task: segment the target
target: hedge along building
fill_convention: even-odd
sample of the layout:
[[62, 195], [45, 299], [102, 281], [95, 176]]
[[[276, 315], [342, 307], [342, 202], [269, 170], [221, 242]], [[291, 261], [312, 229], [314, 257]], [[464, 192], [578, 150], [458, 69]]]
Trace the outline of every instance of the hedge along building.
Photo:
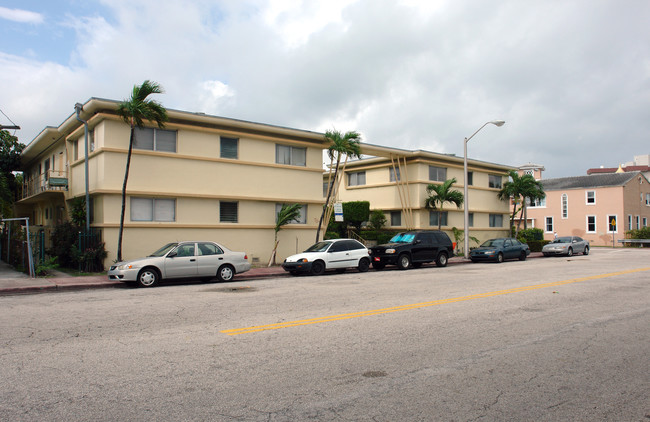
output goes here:
[[[382, 210], [387, 218], [388, 228], [399, 230], [422, 229], [437, 229], [440, 217], [443, 230], [454, 240], [452, 227], [463, 230], [464, 226], [464, 205], [459, 208], [449, 203], [444, 204], [442, 210], [430, 210], [425, 208], [426, 188], [428, 184], [441, 184], [449, 179], [456, 178], [457, 182], [451, 187], [462, 192], [464, 185], [464, 168], [463, 157], [420, 150], [411, 151], [368, 144], [362, 144], [362, 153], [373, 157], [347, 162], [339, 191], [339, 200], [343, 202], [352, 201], [370, 201], [370, 210]], [[508, 236], [509, 231], [508, 227], [509, 203], [498, 199], [497, 194], [507, 179], [507, 173], [515, 167], [469, 159], [468, 166], [469, 228], [471, 236], [483, 241], [490, 238]], [[324, 189], [327, 183], [328, 174], [324, 175]]]
[[[266, 263], [273, 248], [276, 211], [285, 203], [298, 203], [302, 205], [300, 220], [286, 226], [279, 234], [278, 258], [301, 251], [312, 242], [324, 200], [321, 195], [322, 171], [322, 152], [328, 145], [321, 133], [313, 132], [175, 110], [168, 110], [169, 120], [162, 131], [149, 121], [146, 128], [137, 131], [128, 180], [122, 258], [129, 259], [147, 255], [167, 242], [196, 239], [217, 241], [234, 250], [246, 251], [253, 263]], [[17, 216], [30, 217], [35, 230], [50, 231], [58, 224], [68, 219], [71, 200], [85, 196], [84, 127], [74, 113], [58, 127], [46, 127], [23, 151], [24, 186], [21, 199], [16, 204]], [[121, 194], [128, 148], [130, 127], [116, 115], [117, 101], [92, 98], [84, 104], [80, 116], [89, 126], [88, 178], [91, 226], [101, 230], [108, 254], [105, 264], [115, 261], [121, 208]]]

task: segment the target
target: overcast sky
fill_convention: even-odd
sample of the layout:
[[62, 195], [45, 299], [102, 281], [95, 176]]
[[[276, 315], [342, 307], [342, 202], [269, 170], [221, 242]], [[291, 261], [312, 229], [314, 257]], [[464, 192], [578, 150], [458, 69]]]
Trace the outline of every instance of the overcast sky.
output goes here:
[[74, 104], [96, 97], [120, 100], [127, 98], [133, 86], [149, 78], [161, 84], [167, 93], [155, 97], [169, 108], [316, 131], [331, 129], [359, 131], [367, 143], [463, 155], [463, 141], [489, 120], [506, 120], [504, 127], [488, 125], [469, 142], [469, 158], [516, 166], [530, 162], [546, 166], [545, 178], [584, 175], [590, 167], [613, 167], [650, 152], [650, 0], [599, 1], [379, 0], [224, 0], [105, 0], [0, 0], [0, 111], [0, 124], [22, 126], [16, 134], [26, 145], [46, 126], [57, 126], [74, 112]]

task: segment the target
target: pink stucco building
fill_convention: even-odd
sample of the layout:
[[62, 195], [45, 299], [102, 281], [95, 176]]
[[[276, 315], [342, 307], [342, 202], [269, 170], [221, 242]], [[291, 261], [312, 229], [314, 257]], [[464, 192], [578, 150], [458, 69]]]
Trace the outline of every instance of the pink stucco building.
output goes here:
[[529, 227], [543, 228], [545, 240], [552, 240], [555, 232], [560, 236], [574, 235], [587, 239], [592, 245], [607, 246], [619, 246], [617, 240], [624, 238], [626, 231], [647, 226], [650, 219], [650, 183], [642, 172], [628, 172], [624, 173], [596, 174], [584, 176], [540, 180], [546, 193], [545, 199], [529, 206], [527, 213]]

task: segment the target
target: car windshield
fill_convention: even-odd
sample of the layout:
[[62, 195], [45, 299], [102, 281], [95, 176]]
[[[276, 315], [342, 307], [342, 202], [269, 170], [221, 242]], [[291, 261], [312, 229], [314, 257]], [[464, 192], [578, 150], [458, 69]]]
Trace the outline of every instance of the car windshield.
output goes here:
[[499, 247], [503, 246], [504, 242], [504, 240], [502, 239], [491, 239], [486, 241], [480, 246], [483, 247]]
[[416, 234], [412, 233], [399, 233], [390, 239], [390, 243], [411, 243], [414, 239]]
[[571, 237], [559, 237], [552, 242], [553, 243], [571, 243], [572, 240]]
[[178, 245], [178, 243], [169, 243], [164, 246], [156, 251], [149, 255], [151, 257], [159, 257], [163, 256], [169, 252], [170, 250]]
[[315, 244], [310, 247], [303, 252], [324, 252], [328, 249], [332, 242], [324, 241]]

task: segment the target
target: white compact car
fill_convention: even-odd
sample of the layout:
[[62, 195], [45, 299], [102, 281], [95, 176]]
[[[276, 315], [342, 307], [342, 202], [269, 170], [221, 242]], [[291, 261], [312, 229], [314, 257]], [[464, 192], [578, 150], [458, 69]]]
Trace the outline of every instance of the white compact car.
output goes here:
[[135, 282], [142, 287], [151, 287], [157, 285], [161, 279], [194, 278], [208, 280], [216, 277], [221, 281], [231, 281], [234, 275], [250, 270], [251, 265], [245, 252], [234, 252], [217, 243], [208, 241], [186, 241], [169, 243], [147, 257], [115, 264], [111, 266], [107, 274], [109, 279], [127, 282]]
[[344, 272], [348, 268], [357, 268], [360, 272], [364, 272], [368, 271], [370, 264], [369, 250], [361, 243], [353, 239], [334, 239], [332, 240], [324, 240], [313, 245], [303, 252], [286, 258], [282, 265], [283, 269], [293, 275], [297, 275], [301, 273], [310, 273], [316, 275], [322, 275], [326, 270], [333, 269], [340, 273]]

